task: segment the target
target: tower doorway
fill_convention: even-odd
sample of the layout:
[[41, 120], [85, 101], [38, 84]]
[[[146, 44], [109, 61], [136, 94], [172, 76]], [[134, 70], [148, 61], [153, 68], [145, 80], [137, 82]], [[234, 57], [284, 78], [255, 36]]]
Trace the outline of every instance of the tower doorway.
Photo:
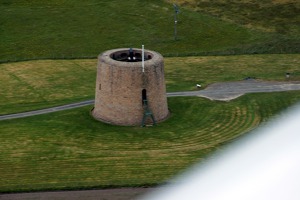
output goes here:
[[143, 89], [142, 92], [142, 105], [146, 104], [147, 100], [147, 93], [146, 89]]

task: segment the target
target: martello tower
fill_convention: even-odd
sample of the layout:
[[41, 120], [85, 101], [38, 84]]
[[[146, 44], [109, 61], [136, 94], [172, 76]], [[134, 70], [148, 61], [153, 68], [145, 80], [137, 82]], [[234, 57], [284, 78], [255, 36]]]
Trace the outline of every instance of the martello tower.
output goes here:
[[163, 57], [158, 53], [153, 51], [140, 49], [119, 49], [109, 50], [103, 53], [98, 56], [95, 104], [92, 114], [95, 119], [108, 123], [119, 125], [132, 126], [148, 123], [156, 123], [165, 120], [168, 116], [169, 112], [168, 110], [164, 74], [164, 68]]

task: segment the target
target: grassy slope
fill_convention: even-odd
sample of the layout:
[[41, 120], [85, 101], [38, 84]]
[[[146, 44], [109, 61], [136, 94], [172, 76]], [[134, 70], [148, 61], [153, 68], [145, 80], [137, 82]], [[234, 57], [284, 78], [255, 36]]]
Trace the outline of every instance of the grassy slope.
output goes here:
[[203, 159], [211, 152], [221, 148], [223, 144], [254, 128], [261, 122], [300, 99], [300, 92], [286, 92], [282, 93], [246, 95], [236, 100], [226, 103], [221, 103], [195, 97], [169, 98], [169, 107], [172, 113], [171, 118], [155, 127], [148, 128], [130, 127], [116, 127], [95, 121], [88, 114], [91, 107], [86, 107], [72, 110], [16, 120], [0, 121], [1, 132], [0, 137], [1, 164], [0, 169], [1, 173], [0, 192], [17, 191], [63, 189], [69, 189], [93, 187], [137, 186], [161, 183], [166, 181], [172, 176], [193, 163]]
[[128, 1], [105, 0], [99, 1], [94, 0], [84, 1], [75, 0], [71, 1], [29, 1], [21, 0], [16, 2], [4, 1], [0, 2], [0, 36], [1, 40], [0, 47], [0, 61], [29, 59], [75, 57], [94, 57], [104, 50], [119, 47], [139, 47], [143, 44], [149, 49], [155, 50], [166, 55], [172, 55], [216, 51], [224, 51], [228, 49], [247, 47], [266, 40], [270, 35], [266, 33], [255, 31], [199, 13], [189, 10], [182, 9], [178, 17], [178, 41], [174, 41], [173, 35], [174, 29], [174, 13], [172, 5], [159, 0], [149, 1], [132, 0]]
[[[81, 60], [51, 60], [31, 61], [12, 63], [0, 64], [1, 73], [0, 78], [5, 84], [0, 89], [0, 114], [4, 114], [37, 109], [94, 98], [94, 93], [96, 73], [96, 59], [85, 59]], [[289, 55], [255, 55], [233, 56], [216, 56], [194, 57], [165, 58], [165, 71], [167, 91], [176, 91], [191, 90], [195, 89], [195, 84], [200, 83], [204, 86], [215, 82], [232, 81], [241, 80], [248, 76], [266, 80], [285, 80], [285, 73], [289, 71], [292, 75], [291, 80], [300, 80], [300, 73], [299, 69], [300, 59], [300, 54], [291, 54]]]
[[300, 2], [296, 0], [263, 0], [259, 1], [243, 0], [216, 0], [212, 1], [204, 0], [167, 0], [168, 2], [175, 3], [191, 8], [197, 11], [205, 12], [221, 18], [225, 20], [232, 21], [236, 23], [245, 25], [246, 26], [265, 30], [267, 31], [280, 33], [290, 35], [296, 35], [300, 34], [300, 27], [298, 26], [300, 18], [298, 14], [300, 10]]
[[206, 0], [166, 0], [167, 2], [176, 3], [183, 7], [187, 7], [198, 12], [214, 16], [223, 20], [238, 24], [252, 29], [259, 30], [268, 33], [272, 33], [272, 36], [268, 38], [265, 42], [251, 48], [253, 52], [257, 51], [264, 52], [262, 51], [272, 52], [281, 51], [300, 52], [300, 42], [299, 38], [300, 32], [300, 14], [299, 16], [300, 8], [300, 2], [296, 0], [263, 0], [259, 1], [243, 0], [216, 0], [212, 1]]

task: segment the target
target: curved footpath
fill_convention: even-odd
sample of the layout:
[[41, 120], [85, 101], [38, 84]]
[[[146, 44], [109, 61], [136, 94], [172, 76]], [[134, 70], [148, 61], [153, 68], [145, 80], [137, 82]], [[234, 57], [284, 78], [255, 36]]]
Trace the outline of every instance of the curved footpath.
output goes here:
[[[174, 92], [167, 93], [167, 97], [190, 96], [195, 96], [207, 98], [213, 100], [225, 101], [229, 101], [243, 95], [243, 94], [250, 93], [273, 92], [287, 91], [296, 90], [300, 90], [300, 82], [286, 82], [264, 81], [260, 81], [251, 79], [241, 81], [231, 82], [215, 83], [210, 85], [203, 90], [194, 91]], [[5, 120], [26, 117], [54, 112], [76, 108], [94, 104], [94, 100], [88, 100], [84, 101], [50, 108], [32, 111], [20, 113], [4, 115], [0, 115], [0, 120]]]

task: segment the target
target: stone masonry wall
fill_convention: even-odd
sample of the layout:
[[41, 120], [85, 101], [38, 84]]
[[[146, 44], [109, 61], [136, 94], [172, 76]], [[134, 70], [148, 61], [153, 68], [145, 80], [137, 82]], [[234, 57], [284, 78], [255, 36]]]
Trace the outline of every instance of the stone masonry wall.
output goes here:
[[[147, 50], [144, 52], [152, 58], [145, 61], [145, 73], [142, 72], [142, 62], [126, 62], [114, 60], [112, 55], [116, 52], [127, 51], [127, 49], [116, 49], [107, 51], [98, 56], [96, 88], [95, 105], [92, 115], [98, 120], [113, 124], [129, 126], [136, 125], [141, 125], [143, 115], [142, 90], [146, 89], [148, 104], [157, 122], [163, 121], [167, 118], [169, 113], [168, 109], [164, 75], [164, 68], [163, 57], [159, 54], [155, 52]], [[135, 52], [141, 53], [141, 49], [134, 49]]]

